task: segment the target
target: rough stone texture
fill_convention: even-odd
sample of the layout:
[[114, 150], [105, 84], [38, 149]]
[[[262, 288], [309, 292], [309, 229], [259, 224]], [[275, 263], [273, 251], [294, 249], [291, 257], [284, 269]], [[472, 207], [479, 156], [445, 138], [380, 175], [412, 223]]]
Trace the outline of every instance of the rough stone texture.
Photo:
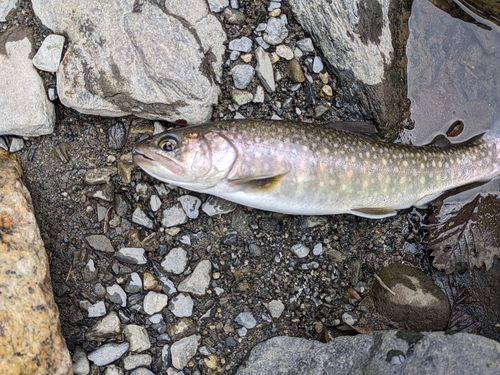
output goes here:
[[60, 329], [58, 309], [54, 301], [47, 257], [33, 211], [30, 194], [23, 184], [21, 177], [21, 166], [15, 158], [0, 150], [0, 268], [0, 374], [72, 374], [72, 362]]
[[254, 347], [245, 363], [240, 366], [236, 373], [237, 375], [284, 374], [292, 375], [297, 374], [368, 374], [372, 375], [393, 374], [417, 375], [430, 374], [434, 375], [457, 374], [498, 374], [500, 370], [500, 343], [477, 335], [461, 333], [451, 335], [443, 333], [418, 333], [407, 331], [381, 331], [377, 333], [338, 337], [326, 344], [301, 338], [296, 338], [283, 336], [270, 339]]
[[360, 3], [347, 0], [328, 2], [317, 0], [291, 0], [290, 5], [299, 22], [310, 33], [339, 78], [339, 83], [345, 91], [347, 96], [352, 96], [363, 116], [375, 120], [382, 128], [391, 130], [390, 136], [394, 136], [398, 130], [394, 127], [398, 124], [406, 97], [406, 86], [405, 44], [408, 32], [407, 22], [411, 5], [410, 1], [371, 0]]
[[2, 0], [0, 3], [0, 22], [5, 22], [9, 12], [15, 8], [17, 3], [18, 3], [18, 0]]
[[71, 42], [57, 73], [58, 94], [62, 103], [83, 113], [105, 116], [123, 116], [131, 114], [150, 119], [162, 119], [172, 121], [184, 119], [191, 123], [202, 123], [210, 118], [213, 105], [217, 103], [219, 89], [215, 82], [220, 79], [224, 49], [223, 43], [226, 38], [221, 25], [214, 15], [209, 14], [206, 3], [201, 0], [165, 3], [165, 12], [153, 2], [139, 3], [133, 0], [90, 1], [36, 0], [32, 2], [34, 11], [44, 24], [58, 34], [66, 35]]
[[193, 335], [184, 338], [174, 343], [171, 347], [172, 365], [178, 369], [181, 369], [185, 367], [191, 358], [195, 355], [197, 350], [200, 343], [201, 337], [200, 335]]
[[372, 295], [377, 311], [381, 314], [394, 321], [406, 323], [412, 330], [421, 331], [432, 331], [443, 330], [446, 326], [448, 322], [450, 313], [450, 304], [447, 297], [443, 291], [426, 275], [421, 270], [398, 263], [394, 263], [384, 268], [378, 272], [378, 275], [385, 285], [391, 289], [396, 295], [391, 294], [388, 290], [384, 289], [377, 280], [373, 284]]
[[33, 51], [31, 31], [24, 27], [19, 26], [12, 28], [0, 35], [0, 119], [0, 135], [6, 134], [24, 136], [37, 136], [52, 133], [56, 120], [54, 106], [47, 98], [43, 81], [34, 67], [31, 60]]
[[46, 37], [36, 54], [33, 58], [33, 63], [38, 69], [49, 72], [56, 72], [59, 66], [65, 40], [64, 36], [60, 35], [52, 34]]
[[181, 292], [191, 293], [197, 295], [204, 295], [209, 285], [210, 281], [210, 275], [212, 267], [210, 260], [201, 260], [190, 275], [179, 284], [178, 289]]

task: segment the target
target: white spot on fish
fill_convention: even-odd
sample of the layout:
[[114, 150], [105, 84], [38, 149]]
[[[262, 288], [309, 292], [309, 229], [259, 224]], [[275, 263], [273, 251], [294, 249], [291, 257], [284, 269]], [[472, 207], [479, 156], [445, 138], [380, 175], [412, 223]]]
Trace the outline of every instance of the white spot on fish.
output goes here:
[[419, 182], [422, 184], [424, 184], [426, 180], [424, 176], [422, 176], [421, 178], [420, 176]]
[[400, 184], [405, 184], [406, 182], [406, 176], [402, 176], [400, 179]]
[[423, 163], [420, 164], [420, 169], [425, 169], [425, 164]]
[[405, 159], [403, 162], [403, 166], [406, 167], [408, 167], [408, 163]]

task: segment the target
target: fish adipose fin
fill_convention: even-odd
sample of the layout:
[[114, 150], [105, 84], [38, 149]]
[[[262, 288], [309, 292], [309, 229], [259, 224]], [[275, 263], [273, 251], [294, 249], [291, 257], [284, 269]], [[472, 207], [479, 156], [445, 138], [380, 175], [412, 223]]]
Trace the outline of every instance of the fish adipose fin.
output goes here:
[[397, 213], [394, 209], [385, 207], [381, 207], [377, 208], [361, 208], [351, 209], [352, 214], [362, 217], [374, 219], [379, 219], [388, 217], [396, 215]]
[[235, 179], [229, 180], [229, 183], [233, 184], [245, 189], [249, 189], [264, 192], [272, 190], [280, 183], [282, 179], [288, 172], [286, 172], [281, 174], [269, 176], [262, 176], [242, 178]]

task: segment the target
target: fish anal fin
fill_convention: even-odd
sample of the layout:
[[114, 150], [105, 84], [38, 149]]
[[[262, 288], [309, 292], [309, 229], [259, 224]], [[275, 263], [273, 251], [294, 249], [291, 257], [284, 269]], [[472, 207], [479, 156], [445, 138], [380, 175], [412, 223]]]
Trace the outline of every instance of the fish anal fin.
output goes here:
[[242, 188], [264, 192], [273, 190], [281, 181], [288, 172], [276, 175], [264, 176], [249, 177], [233, 179], [229, 180], [230, 184], [237, 185]]
[[378, 207], [374, 208], [361, 208], [351, 209], [351, 213], [358, 216], [367, 218], [378, 219], [384, 218], [396, 215], [397, 213], [394, 209], [386, 207]]

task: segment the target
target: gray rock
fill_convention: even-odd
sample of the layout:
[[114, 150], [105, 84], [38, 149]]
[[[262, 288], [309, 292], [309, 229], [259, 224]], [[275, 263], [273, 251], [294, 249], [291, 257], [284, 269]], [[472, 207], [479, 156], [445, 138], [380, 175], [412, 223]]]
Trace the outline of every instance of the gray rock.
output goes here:
[[155, 292], [150, 290], [144, 298], [143, 303], [143, 308], [146, 314], [151, 315], [157, 313], [167, 306], [168, 302], [168, 296], [164, 294]]
[[280, 57], [287, 59], [285, 60], [290, 60], [294, 58], [294, 54], [292, 50], [287, 46], [283, 44], [279, 44], [281, 45], [276, 46], [276, 54]]
[[500, 343], [483, 337], [464, 333], [449, 334], [441, 333], [417, 333], [409, 331], [378, 331], [380, 332], [359, 335], [338, 337], [326, 344], [301, 338], [275, 337], [255, 346], [246, 360], [236, 371], [236, 375], [252, 375], [272, 373], [295, 374], [371, 374], [375, 375], [394, 374], [418, 375], [423, 374], [443, 375], [448, 374], [497, 374], [500, 360]]
[[242, 327], [237, 330], [237, 332], [239, 337], [245, 337], [248, 331], [248, 329], [244, 327]]
[[267, 9], [270, 12], [275, 9], [277, 9], [281, 7], [281, 2], [279, 1], [270, 1], [269, 5]]
[[123, 123], [119, 122], [109, 128], [107, 133], [108, 137], [108, 144], [110, 148], [117, 150], [121, 149], [125, 145], [127, 133], [126, 129]]
[[120, 285], [116, 284], [106, 288], [106, 290], [107, 298], [112, 302], [121, 305], [122, 307], [126, 307], [127, 303], [127, 296], [125, 292], [121, 287]]
[[250, 103], [253, 99], [253, 94], [247, 91], [235, 89], [236, 90], [231, 90], [231, 97], [234, 103], [235, 103], [239, 106], [241, 106]]
[[178, 204], [174, 206], [163, 211], [162, 225], [168, 228], [174, 226], [186, 223], [188, 219], [188, 217], [183, 209], [182, 209], [181, 205]]
[[106, 367], [105, 375], [124, 375], [124, 373], [123, 369], [119, 367], [114, 365], [111, 365]]
[[52, 133], [55, 123], [55, 113], [54, 106], [47, 98], [43, 81], [34, 67], [30, 58], [33, 49], [31, 32], [28, 28], [17, 26], [9, 29], [1, 34], [0, 39], [0, 61], [0, 119], [0, 135], [6, 134], [24, 136], [38, 136]]
[[172, 280], [165, 276], [163, 276], [159, 278], [159, 280], [162, 286], [162, 291], [168, 295], [172, 295], [178, 292]]
[[297, 47], [298, 47], [304, 52], [314, 52], [314, 46], [312, 41], [311, 38], [303, 38], [305, 39], [298, 40], [297, 43]]
[[65, 40], [64, 36], [55, 34], [51, 34], [46, 37], [43, 42], [36, 54], [33, 58], [32, 62], [38, 69], [49, 72], [56, 72], [59, 66], [64, 45]]
[[156, 375], [153, 372], [148, 369], [144, 368], [138, 368], [136, 369], [129, 374], [131, 375]]
[[194, 196], [190, 195], [184, 195], [178, 198], [186, 215], [191, 219], [196, 219], [199, 215], [199, 208], [201, 205], [201, 200], [198, 198]]
[[106, 202], [113, 202], [114, 200], [114, 187], [112, 183], [108, 183], [106, 184], [100, 185], [92, 189], [88, 192], [88, 197], [97, 199], [102, 200]]
[[151, 365], [152, 361], [152, 356], [148, 354], [138, 354], [136, 355], [129, 355], [123, 358], [122, 360], [123, 368], [128, 371], [144, 366], [144, 367], [148, 367]]
[[129, 345], [126, 341], [120, 344], [116, 343], [111, 343], [105, 344], [100, 347], [88, 355], [88, 359], [98, 366], [104, 366], [111, 363], [115, 361], [125, 354], [129, 350]]
[[83, 3], [78, 1], [34, 0], [33, 9], [43, 24], [57, 33], [65, 35], [73, 42], [68, 48], [57, 73], [57, 88], [62, 103], [83, 113], [105, 116], [124, 116], [130, 114], [151, 119], [163, 119], [171, 121], [181, 118], [191, 123], [199, 123], [210, 119], [212, 105], [216, 104], [219, 90], [213, 78], [220, 79], [226, 35], [216, 17], [209, 13], [206, 3], [200, 0], [191, 0], [183, 2], [166, 2], [164, 11], [158, 4], [147, 2], [141, 3], [139, 12], [134, 7], [134, 2], [89, 0]]
[[207, 0], [210, 11], [214, 12], [215, 13], [221, 12], [223, 9], [229, 6], [229, 0]]
[[135, 264], [141, 265], [147, 263], [147, 259], [145, 256], [145, 250], [142, 248], [132, 248], [128, 247], [126, 248], [122, 248], [117, 252], [116, 257], [119, 260], [124, 263]]
[[179, 369], [183, 369], [187, 364], [192, 357], [196, 354], [201, 339], [201, 335], [191, 335], [180, 340], [172, 344], [170, 351], [171, 353], [172, 364], [175, 368]]
[[5, 0], [1, 2], [0, 3], [0, 22], [5, 22], [7, 17], [11, 11], [15, 9], [17, 5], [18, 1], [19, 0]]
[[236, 204], [232, 202], [223, 199], [215, 196], [209, 196], [205, 203], [202, 206], [202, 210], [209, 216], [214, 216], [218, 215], [218, 216], [229, 213], [235, 210]]
[[17, 137], [13, 137], [11, 140], [11, 143], [9, 148], [9, 152], [13, 153], [22, 150], [24, 147], [24, 143], [23, 139]]
[[189, 293], [200, 296], [205, 294], [207, 288], [208, 288], [211, 278], [211, 272], [212, 266], [210, 260], [201, 260], [190, 275], [179, 284], [178, 289], [179, 291]]
[[166, 272], [175, 274], [177, 275], [183, 273], [187, 265], [188, 259], [187, 253], [183, 248], [177, 247], [171, 250], [164, 258], [161, 265]]
[[187, 295], [181, 293], [170, 301], [169, 305], [169, 309], [175, 316], [180, 317], [189, 317], [192, 315], [193, 307], [193, 301], [191, 297]]
[[251, 65], [245, 64], [240, 64], [235, 66], [231, 69], [231, 73], [233, 78], [234, 86], [238, 89], [245, 89], [249, 85], [255, 74], [255, 70]]
[[273, 67], [268, 53], [264, 51], [263, 47], [258, 47], [255, 51], [256, 58], [257, 62], [256, 69], [256, 73], [265, 89], [269, 92], [274, 92], [276, 87], [275, 84]]
[[315, 56], [313, 62], [313, 64], [312, 69], [314, 73], [320, 73], [324, 68], [323, 64], [320, 57], [319, 56]]
[[123, 331], [126, 339], [129, 344], [129, 350], [132, 352], [141, 352], [150, 348], [151, 344], [146, 330], [144, 327], [138, 325], [130, 324], [131, 325], [126, 325]]
[[379, 313], [396, 322], [406, 323], [412, 330], [421, 331], [432, 331], [441, 330], [445, 328], [448, 322], [450, 313], [450, 305], [447, 297], [441, 289], [426, 275], [421, 270], [398, 263], [394, 263], [384, 268], [377, 273], [383, 283], [395, 293], [395, 296], [387, 290], [376, 280], [372, 289], [372, 297], [376, 308]]
[[74, 354], [72, 358], [73, 366], [73, 371], [74, 375], [88, 375], [90, 372], [90, 364], [85, 351], [82, 347], [77, 347]]
[[110, 181], [110, 177], [117, 174], [117, 167], [107, 166], [109, 167], [105, 167], [89, 170], [84, 174], [84, 179], [87, 184], [96, 185], [106, 183]]
[[266, 306], [271, 314], [272, 318], [277, 319], [280, 317], [283, 312], [285, 307], [283, 303], [281, 301], [277, 300], [271, 300]]
[[251, 51], [252, 47], [252, 40], [249, 38], [244, 36], [238, 39], [230, 40], [228, 48], [231, 50], [233, 50], [247, 53]]
[[313, 254], [317, 256], [318, 255], [322, 254], [323, 250], [323, 246], [322, 243], [320, 243], [316, 244], [313, 248]]
[[241, 12], [236, 9], [233, 9], [229, 7], [225, 8], [223, 12], [223, 16], [226, 22], [230, 24], [238, 25], [242, 25], [245, 24], [246, 18], [245, 14]]
[[91, 235], [86, 237], [86, 239], [88, 243], [94, 250], [108, 252], [114, 252], [114, 248], [113, 247], [110, 240], [104, 235]]
[[110, 313], [100, 320], [90, 328], [89, 328], [85, 334], [85, 338], [90, 341], [102, 341], [116, 336], [121, 334], [121, 323], [119, 317], [115, 311], [111, 311]]
[[106, 309], [104, 301], [101, 301], [89, 306], [87, 310], [89, 318], [94, 317], [100, 317], [105, 315], [106, 313]]
[[256, 87], [254, 95], [252, 102], [257, 103], [263, 103], [265, 98], [265, 92], [263, 87], [259, 85], [259, 86]]
[[257, 323], [252, 313], [250, 312], [242, 312], [236, 316], [235, 321], [239, 324], [248, 329], [253, 329], [256, 325]]
[[297, 257], [302, 258], [306, 257], [309, 254], [310, 250], [308, 247], [301, 243], [296, 243], [298, 244], [294, 244], [291, 248], [291, 250]]
[[263, 34], [263, 38], [265, 42], [271, 45], [277, 45], [283, 42], [283, 41], [288, 35], [288, 31], [286, 21], [282, 18], [278, 18], [272, 17], [267, 21], [267, 26]]
[[132, 222], [136, 223], [145, 227], [152, 229], [154, 225], [153, 222], [146, 214], [141, 208], [137, 207], [134, 211], [132, 217]]
[[164, 369], [168, 368], [169, 364], [170, 356], [170, 345], [167, 344], [162, 347], [161, 358], [162, 364], [162, 368]]
[[139, 274], [135, 272], [131, 273], [125, 284], [124, 290], [128, 293], [133, 294], [140, 292], [142, 288], [142, 282], [141, 278]]
[[264, 40], [261, 36], [258, 37], [256, 37], [255, 40], [259, 46], [266, 50], [267, 49], [271, 46], [266, 42]]
[[91, 282], [96, 280], [98, 275], [98, 271], [95, 267], [93, 259], [89, 259], [89, 260], [85, 266], [82, 270], [82, 277], [85, 282]]
[[150, 206], [152, 211], [154, 212], [158, 211], [161, 207], [161, 200], [157, 195], [153, 194], [150, 198]]

